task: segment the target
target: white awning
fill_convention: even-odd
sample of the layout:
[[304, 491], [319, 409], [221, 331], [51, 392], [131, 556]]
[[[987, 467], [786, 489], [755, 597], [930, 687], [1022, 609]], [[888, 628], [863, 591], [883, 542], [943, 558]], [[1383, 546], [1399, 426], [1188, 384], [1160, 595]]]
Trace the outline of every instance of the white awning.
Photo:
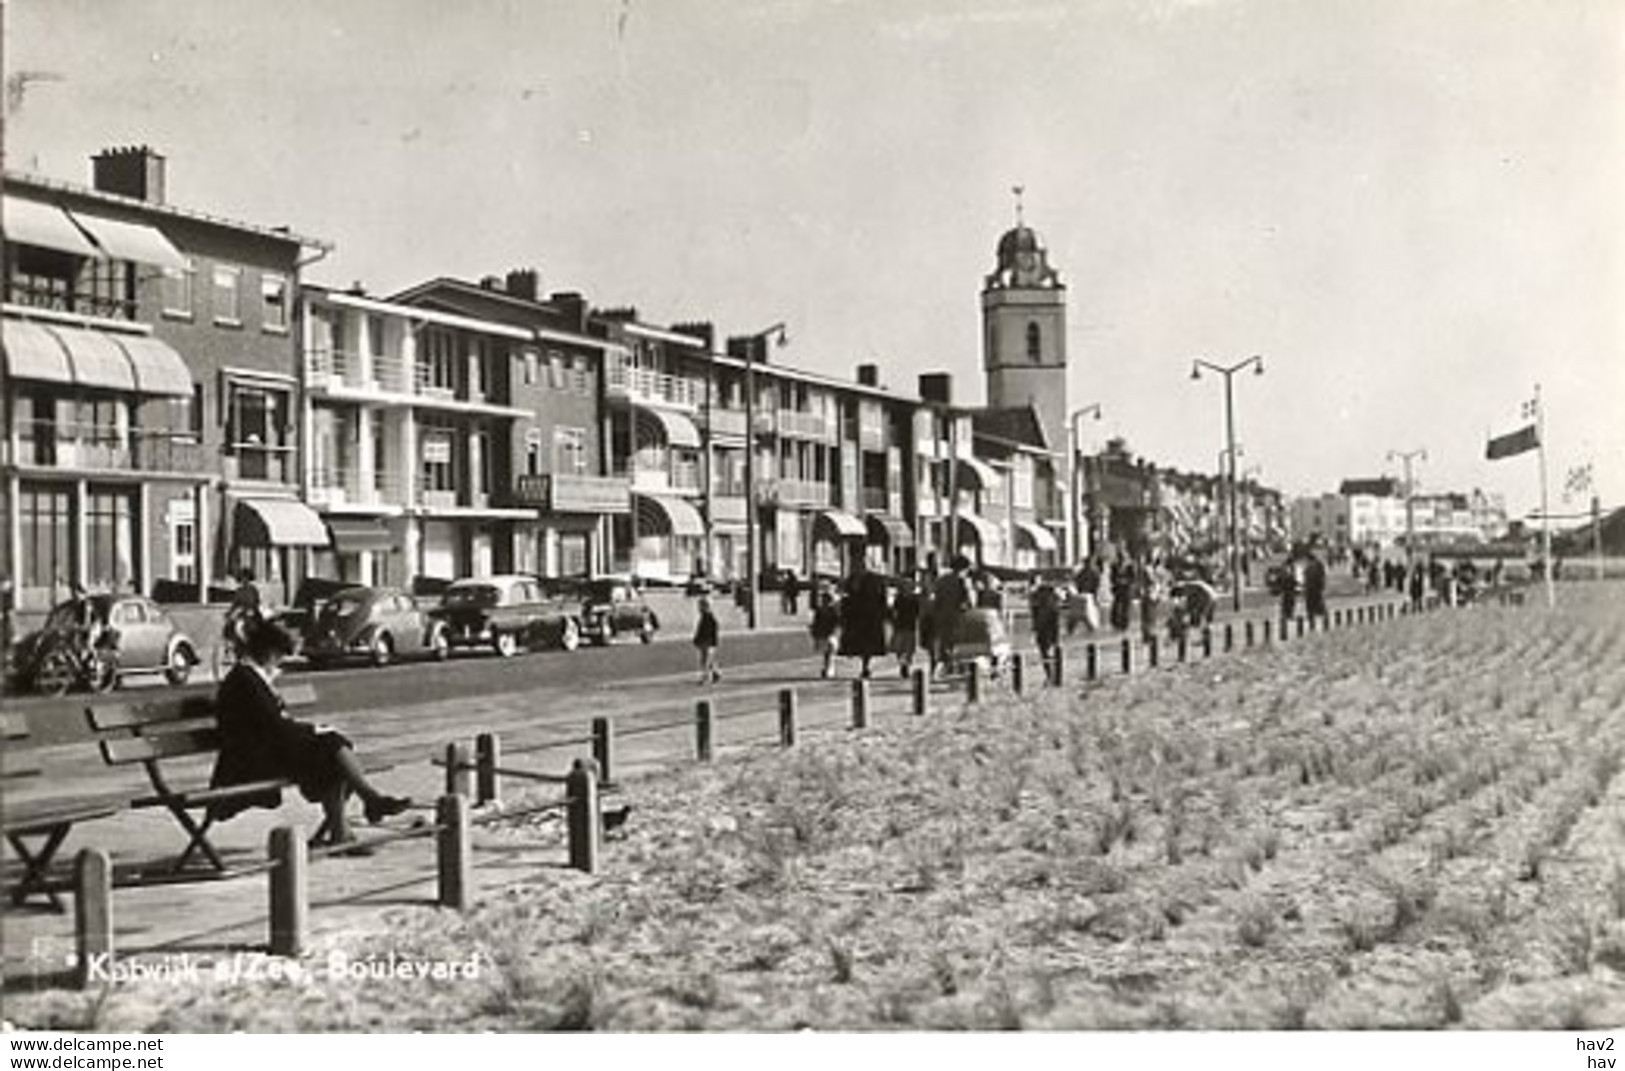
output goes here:
[[962, 525], [970, 529], [976, 542], [984, 547], [997, 546], [1002, 545], [1002, 531], [998, 525], [976, 514], [961, 512], [958, 517]]
[[821, 526], [827, 526], [833, 529], [837, 539], [854, 538], [865, 538], [867, 531], [864, 521], [841, 510], [827, 509], [819, 511], [815, 516], [814, 523], [815, 534]]
[[73, 371], [66, 352], [56, 337], [48, 328], [34, 322], [6, 319], [0, 327], [8, 374], [14, 379], [69, 384], [73, 383]]
[[969, 480], [975, 483], [978, 488], [983, 490], [995, 488], [999, 485], [999, 478], [995, 469], [985, 462], [967, 453], [962, 453], [958, 456], [959, 470], [958, 478], [963, 486], [969, 472]]
[[5, 195], [3, 199], [3, 223], [7, 242], [34, 246], [85, 257], [97, 257], [98, 250], [64, 211], [57, 206]]
[[195, 391], [191, 375], [179, 353], [162, 341], [149, 336], [109, 335], [111, 339], [125, 352], [134, 371], [137, 392], [145, 395], [179, 397], [192, 397]]
[[674, 496], [634, 493], [637, 523], [640, 530], [658, 534], [695, 537], [704, 536], [705, 526], [699, 513], [692, 504], [681, 498]]
[[104, 218], [81, 211], [68, 212], [81, 229], [88, 233], [106, 257], [116, 260], [127, 260], [169, 269], [184, 270], [189, 266], [187, 260], [162, 232], [151, 226]]
[[257, 547], [308, 546], [326, 547], [329, 543], [329, 533], [319, 515], [304, 503], [292, 499], [247, 498], [237, 501], [234, 522], [235, 540], [240, 546]]
[[868, 530], [869, 542], [876, 545], [889, 545], [896, 548], [907, 548], [915, 545], [914, 533], [906, 521], [888, 514], [870, 513], [865, 517]]
[[73, 366], [74, 380], [79, 385], [132, 393], [136, 391], [136, 379], [130, 359], [122, 348], [115, 343], [112, 336], [104, 332], [65, 326], [53, 326], [48, 329], [59, 339], [69, 355]]
[[643, 406], [637, 406], [637, 412], [640, 416], [649, 418], [660, 427], [661, 433], [669, 446], [698, 449], [702, 443], [696, 424], [682, 414], [667, 410]]
[[1046, 552], [1055, 552], [1058, 548], [1058, 544], [1053, 534], [1042, 525], [1031, 521], [1015, 520], [1014, 525], [1019, 538], [1024, 535], [1035, 550]]

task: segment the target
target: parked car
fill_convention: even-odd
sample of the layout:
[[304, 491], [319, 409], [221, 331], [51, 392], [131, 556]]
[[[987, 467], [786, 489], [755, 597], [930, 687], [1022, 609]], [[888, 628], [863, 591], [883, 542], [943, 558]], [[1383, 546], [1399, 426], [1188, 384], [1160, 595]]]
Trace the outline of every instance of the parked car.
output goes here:
[[451, 648], [490, 646], [502, 657], [510, 657], [523, 650], [554, 646], [573, 651], [579, 646], [582, 634], [581, 621], [545, 596], [540, 582], [532, 576], [500, 575], [491, 577], [462, 579], [451, 584], [445, 591], [435, 616], [447, 624], [446, 636]]
[[131, 674], [162, 673], [170, 685], [183, 686], [200, 660], [195, 642], [181, 630], [159, 605], [143, 596], [104, 594], [64, 602], [53, 609], [40, 629], [22, 639], [15, 650], [18, 681], [28, 688], [48, 694], [61, 694], [80, 683], [98, 689], [116, 685]]
[[636, 635], [644, 643], [652, 642], [659, 625], [657, 616], [630, 582], [623, 578], [605, 577], [589, 580], [582, 590], [581, 627], [583, 635], [597, 645], [605, 645], [624, 633]]
[[350, 659], [365, 659], [377, 666], [387, 665], [398, 657], [427, 656], [443, 661], [450, 654], [447, 625], [410, 595], [394, 588], [349, 587], [327, 598], [314, 618], [306, 627], [302, 650], [307, 661], [315, 668]]

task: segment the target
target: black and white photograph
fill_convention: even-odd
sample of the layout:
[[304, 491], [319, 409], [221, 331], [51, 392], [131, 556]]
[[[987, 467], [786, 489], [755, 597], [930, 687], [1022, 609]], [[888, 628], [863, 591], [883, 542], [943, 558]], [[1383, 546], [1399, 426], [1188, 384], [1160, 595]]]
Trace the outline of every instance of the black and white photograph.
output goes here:
[[1258, 1067], [1613, 1067], [1625, 1002], [1625, 0], [0, 0], [3, 318], [0, 322], [0, 1027], [10, 1067], [136, 1067], [674, 1058], [656, 1035], [707, 1035], [689, 1057], [745, 1067], [781, 1059], [1195, 1063]]

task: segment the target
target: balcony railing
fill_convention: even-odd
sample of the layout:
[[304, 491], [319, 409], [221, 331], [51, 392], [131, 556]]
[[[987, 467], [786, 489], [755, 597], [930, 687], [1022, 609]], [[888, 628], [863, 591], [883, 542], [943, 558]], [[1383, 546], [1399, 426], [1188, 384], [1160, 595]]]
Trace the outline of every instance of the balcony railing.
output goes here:
[[787, 506], [805, 506], [828, 507], [831, 499], [831, 490], [828, 484], [815, 481], [780, 479], [765, 482], [763, 488], [763, 497], [768, 501]]
[[405, 506], [405, 481], [401, 473], [377, 471], [365, 476], [359, 468], [341, 468], [319, 469], [312, 473], [310, 497], [312, 504], [327, 507], [352, 506]]
[[216, 467], [210, 454], [189, 435], [178, 435], [174, 432], [125, 429], [110, 426], [27, 420], [18, 422], [17, 464], [46, 467], [196, 474], [213, 471]]
[[[308, 384], [317, 392], [337, 390], [411, 395], [427, 398], [450, 400], [460, 398], [452, 387], [432, 383], [430, 366], [422, 362], [409, 362], [395, 354], [365, 356], [352, 351], [327, 348], [308, 351], [306, 361]], [[482, 402], [488, 400], [486, 391], [473, 391], [460, 400]]]
[[777, 428], [780, 435], [822, 441], [833, 441], [835, 437], [835, 423], [827, 419], [822, 413], [780, 409], [777, 414]]
[[701, 383], [687, 378], [635, 367], [622, 360], [611, 359], [607, 369], [607, 389], [610, 394], [629, 398], [636, 401], [658, 402], [693, 409], [697, 408], [703, 402], [703, 388]]
[[516, 477], [513, 500], [516, 505], [563, 513], [605, 513], [624, 514], [630, 511], [629, 485], [624, 478], [569, 474], [523, 474]]
[[747, 426], [746, 413], [742, 410], [713, 408], [710, 413], [710, 428], [713, 434], [728, 435], [741, 438], [745, 437]]

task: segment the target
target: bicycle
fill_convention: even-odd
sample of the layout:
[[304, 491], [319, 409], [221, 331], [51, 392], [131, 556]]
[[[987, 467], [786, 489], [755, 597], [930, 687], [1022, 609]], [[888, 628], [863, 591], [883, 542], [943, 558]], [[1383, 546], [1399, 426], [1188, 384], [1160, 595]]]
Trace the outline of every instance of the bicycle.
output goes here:
[[116, 685], [118, 674], [118, 655], [115, 645], [104, 636], [92, 642], [88, 630], [76, 629], [53, 633], [40, 657], [33, 674], [33, 684], [36, 691], [48, 696], [62, 696], [77, 687], [96, 693], [103, 693]]

